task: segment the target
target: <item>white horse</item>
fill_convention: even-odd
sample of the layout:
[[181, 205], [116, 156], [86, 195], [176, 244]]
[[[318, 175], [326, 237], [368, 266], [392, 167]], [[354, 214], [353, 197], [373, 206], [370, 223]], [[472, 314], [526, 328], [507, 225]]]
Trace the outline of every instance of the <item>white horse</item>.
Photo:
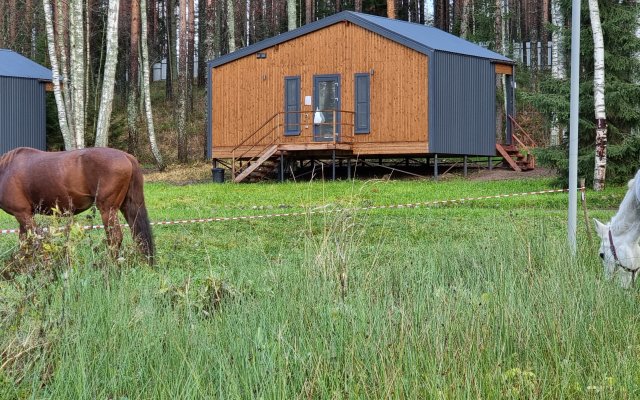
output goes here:
[[604, 224], [594, 218], [597, 233], [601, 240], [599, 254], [603, 262], [605, 276], [608, 280], [618, 275], [621, 287], [627, 288], [633, 285], [640, 272], [640, 247], [639, 243], [640, 235], [640, 170], [633, 179], [628, 182], [628, 190], [616, 213], [608, 224]]

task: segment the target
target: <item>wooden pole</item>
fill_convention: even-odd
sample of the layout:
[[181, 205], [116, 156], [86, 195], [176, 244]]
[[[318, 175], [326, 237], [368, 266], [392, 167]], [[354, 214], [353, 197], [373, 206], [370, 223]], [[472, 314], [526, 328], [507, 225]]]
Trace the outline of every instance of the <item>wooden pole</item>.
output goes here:
[[466, 154], [464, 157], [464, 169], [463, 167], [464, 173], [464, 177], [467, 177], [468, 173], [467, 169], [468, 167], [468, 157]]
[[438, 180], [438, 156], [439, 155], [435, 154], [434, 159], [434, 176], [435, 180]]
[[593, 246], [593, 240], [591, 230], [591, 225], [589, 220], [587, 207], [586, 202], [586, 196], [585, 179], [581, 177], [580, 181], [581, 201], [585, 222], [588, 240], [591, 247]]

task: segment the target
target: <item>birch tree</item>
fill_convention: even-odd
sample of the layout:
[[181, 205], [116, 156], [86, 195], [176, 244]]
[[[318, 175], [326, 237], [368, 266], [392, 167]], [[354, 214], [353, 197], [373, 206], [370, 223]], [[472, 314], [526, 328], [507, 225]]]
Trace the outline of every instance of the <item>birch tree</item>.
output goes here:
[[141, 54], [142, 62], [142, 91], [144, 99], [144, 109], [147, 122], [147, 129], [151, 150], [157, 165], [160, 170], [164, 170], [165, 166], [157, 143], [156, 138], [153, 120], [149, 82], [150, 82], [149, 73], [150, 69], [149, 64], [149, 58], [148, 43], [147, 39], [148, 35], [147, 10], [147, 4], [146, 0], [140, 0], [141, 24], [141, 44], [142, 50]]
[[287, 15], [288, 17], [287, 22], [288, 22], [287, 26], [289, 31], [293, 30], [297, 28], [296, 20], [297, 14], [296, 0], [287, 0]]
[[[562, 11], [560, 5], [560, 0], [551, 0], [551, 21], [553, 25], [552, 34], [552, 50], [551, 71], [553, 79], [564, 80], [566, 77], [563, 42], [563, 35], [564, 21]], [[561, 136], [564, 136], [564, 130], [560, 127], [557, 114], [553, 111], [551, 118], [551, 125], [550, 144], [553, 146], [559, 145]]]
[[460, 31], [460, 37], [467, 39], [468, 35], [469, 22], [470, 18], [469, 5], [470, 0], [462, 0], [462, 5]]
[[59, 124], [63, 138], [65, 149], [70, 149], [74, 147], [75, 141], [69, 128], [65, 104], [61, 88], [61, 78], [56, 47], [56, 41], [54, 35], [53, 21], [51, 4], [49, 0], [43, 0], [43, 4], [45, 20], [45, 26], [47, 37], [47, 44], [52, 71], [53, 91], [57, 107]]
[[597, 0], [589, 0], [589, 8], [592, 31], [594, 46], [594, 102], [596, 129], [595, 162], [593, 189], [598, 191], [603, 190], [605, 185], [606, 170], [607, 162], [607, 124], [605, 108], [605, 74], [604, 43], [599, 8]]
[[[228, 36], [228, 41], [229, 53], [234, 52], [236, 48], [235, 39], [235, 17], [234, 0], [227, 0], [227, 20], [228, 32], [229, 38]], [[181, 4], [183, 0], [180, 0]]]
[[98, 121], [96, 129], [95, 147], [106, 147], [108, 144], [108, 134], [112, 109], [116, 69], [118, 58], [118, 34], [119, 0], [109, 0], [109, 4], [106, 35], [107, 43], [104, 74], [102, 88], [102, 92], [98, 116]]
[[[67, 150], [85, 147], [85, 127], [86, 99], [85, 90], [86, 68], [83, 14], [83, 1], [73, 0], [69, 3], [61, 0], [57, 1], [55, 9], [55, 29], [54, 27], [53, 8], [49, 0], [43, 0], [43, 4], [47, 34], [49, 55], [54, 71], [54, 93], [58, 110], [59, 121], [64, 142]], [[69, 58], [67, 58], [67, 51], [69, 47]]]
[[84, 51], [85, 45], [84, 36], [83, 13], [83, 0], [70, 0], [70, 16], [69, 14], [70, 27], [69, 31], [70, 37], [70, 70], [71, 108], [72, 116], [74, 123], [74, 130], [75, 148], [80, 149], [85, 147], [85, 97], [85, 64]]

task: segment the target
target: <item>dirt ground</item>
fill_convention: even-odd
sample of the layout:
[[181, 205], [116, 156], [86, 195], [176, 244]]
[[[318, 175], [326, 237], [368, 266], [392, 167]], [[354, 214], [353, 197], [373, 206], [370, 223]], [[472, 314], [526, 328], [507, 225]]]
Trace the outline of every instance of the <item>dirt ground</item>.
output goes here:
[[548, 168], [536, 167], [536, 169], [529, 171], [517, 172], [510, 169], [502, 168], [495, 168], [492, 170], [485, 169], [474, 171], [468, 174], [468, 179], [478, 181], [485, 181], [504, 180], [513, 179], [536, 178], [551, 178], [556, 177], [557, 173], [553, 170]]
[[[180, 185], [195, 183], [212, 182], [211, 163], [200, 162], [189, 165], [170, 165], [163, 173], [151, 168], [144, 171], [145, 182], [165, 182]], [[533, 178], [556, 177], [556, 171], [540, 167], [530, 171], [516, 172], [506, 167], [494, 167], [491, 171], [487, 168], [469, 167], [467, 179], [475, 181], [488, 181]], [[432, 171], [427, 171], [423, 169], [407, 168], [413, 175], [404, 174], [401, 167], [396, 171], [390, 171], [389, 169], [372, 167], [359, 167], [357, 177], [361, 179], [429, 179], [432, 175]], [[443, 167], [440, 172], [440, 179], [445, 180], [463, 176], [462, 168], [457, 167], [449, 169]], [[337, 171], [337, 179], [346, 179], [346, 171], [343, 167]], [[325, 178], [328, 172], [328, 167], [325, 171]]]

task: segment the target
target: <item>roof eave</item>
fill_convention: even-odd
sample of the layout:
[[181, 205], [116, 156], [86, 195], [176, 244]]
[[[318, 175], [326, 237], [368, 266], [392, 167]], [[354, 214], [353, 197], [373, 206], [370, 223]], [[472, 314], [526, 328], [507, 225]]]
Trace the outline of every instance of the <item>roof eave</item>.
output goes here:
[[261, 51], [271, 47], [297, 38], [335, 24], [342, 22], [349, 22], [368, 30], [377, 33], [386, 38], [424, 54], [430, 55], [433, 53], [433, 49], [409, 39], [392, 31], [388, 30], [357, 16], [357, 14], [348, 11], [344, 11], [314, 22], [313, 22], [291, 31], [286, 32], [271, 38], [266, 39], [228, 54], [207, 62], [210, 68], [214, 68]]
[[413, 40], [361, 17], [356, 13], [348, 11], [344, 11], [314, 22], [313, 22], [291, 31], [269, 38], [207, 62], [209, 68], [214, 68], [256, 53], [274, 46], [297, 38], [324, 28], [342, 22], [349, 22], [375, 33], [379, 34], [384, 37], [428, 56], [432, 56], [436, 52], [445, 52], [484, 59], [494, 62], [515, 65], [515, 62], [503, 56], [505, 59], [492, 58], [475, 55], [451, 52], [440, 49], [439, 50]]

